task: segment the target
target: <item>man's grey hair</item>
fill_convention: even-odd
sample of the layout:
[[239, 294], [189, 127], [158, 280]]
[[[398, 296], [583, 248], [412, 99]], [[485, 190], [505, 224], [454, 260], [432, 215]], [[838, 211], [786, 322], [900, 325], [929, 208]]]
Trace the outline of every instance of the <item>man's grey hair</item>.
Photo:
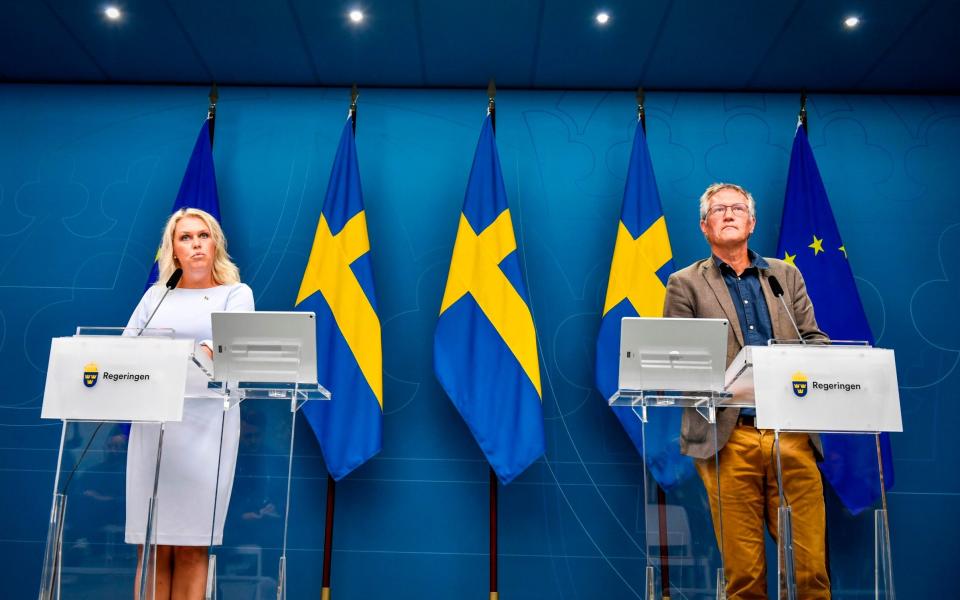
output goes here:
[[746, 198], [750, 216], [755, 218], [756, 214], [755, 203], [753, 196], [744, 188], [736, 184], [719, 182], [710, 185], [704, 192], [699, 199], [700, 211], [700, 218], [701, 222], [706, 221], [707, 213], [712, 196], [725, 189], [729, 189], [734, 190], [740, 193]]

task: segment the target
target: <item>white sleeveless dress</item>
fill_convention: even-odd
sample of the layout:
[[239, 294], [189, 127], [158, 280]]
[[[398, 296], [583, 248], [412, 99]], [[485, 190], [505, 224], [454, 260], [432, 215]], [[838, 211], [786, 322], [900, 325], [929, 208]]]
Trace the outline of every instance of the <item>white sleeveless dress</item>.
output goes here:
[[[222, 399], [190, 397], [206, 394], [206, 382], [201, 376], [188, 377], [183, 421], [165, 424], [158, 490], [157, 523], [157, 544], [164, 545], [201, 546], [222, 544], [224, 525], [233, 483], [239, 440], [240, 424], [239, 405], [224, 413]], [[212, 338], [211, 313], [223, 311], [253, 311], [254, 303], [252, 290], [244, 283], [204, 289], [175, 289], [171, 291], [150, 323], [150, 328], [174, 328], [177, 337], [199, 341]], [[127, 455], [125, 542], [135, 544], [144, 544], [149, 498], [153, 490], [159, 424], [132, 424]], [[147, 290], [130, 319], [127, 327], [142, 327], [162, 296], [165, 288], [157, 284]]]

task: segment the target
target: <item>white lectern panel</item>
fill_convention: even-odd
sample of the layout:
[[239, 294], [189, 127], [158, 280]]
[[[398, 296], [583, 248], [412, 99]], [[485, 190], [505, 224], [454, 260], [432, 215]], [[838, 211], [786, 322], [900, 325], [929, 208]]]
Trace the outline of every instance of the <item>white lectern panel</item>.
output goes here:
[[194, 344], [192, 340], [123, 336], [75, 336], [52, 339], [41, 417], [71, 420], [175, 422], [181, 420], [188, 363]]
[[752, 361], [758, 428], [800, 431], [839, 432], [901, 432], [902, 424], [894, 354], [893, 350], [856, 346], [807, 345], [773, 345], [766, 347], [749, 347]]

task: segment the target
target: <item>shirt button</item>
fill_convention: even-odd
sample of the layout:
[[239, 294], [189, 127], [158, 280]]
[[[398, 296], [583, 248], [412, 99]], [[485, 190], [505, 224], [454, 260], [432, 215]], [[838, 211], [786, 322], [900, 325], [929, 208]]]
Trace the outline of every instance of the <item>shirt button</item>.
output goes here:
[[744, 300], [744, 304], [749, 304], [749, 301], [748, 300]]
[[749, 328], [751, 330], [755, 329], [754, 328], [754, 326], [750, 325]]

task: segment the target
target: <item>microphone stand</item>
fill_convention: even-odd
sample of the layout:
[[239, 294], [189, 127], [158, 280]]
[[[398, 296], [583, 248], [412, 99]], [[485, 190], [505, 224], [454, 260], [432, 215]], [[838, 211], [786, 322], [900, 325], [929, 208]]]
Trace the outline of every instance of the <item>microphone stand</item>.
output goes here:
[[[776, 472], [780, 506], [778, 510], [778, 560], [781, 573], [778, 573], [778, 596], [783, 589], [786, 599], [791, 600], [796, 599], [795, 576], [795, 569], [792, 532], [792, 512], [783, 485], [781, 452], [779, 430], [774, 428], [774, 441], [777, 464]], [[784, 300], [784, 291], [776, 277], [771, 275], [767, 278], [772, 292], [779, 300], [802, 345], [806, 344], [793, 317]]]

